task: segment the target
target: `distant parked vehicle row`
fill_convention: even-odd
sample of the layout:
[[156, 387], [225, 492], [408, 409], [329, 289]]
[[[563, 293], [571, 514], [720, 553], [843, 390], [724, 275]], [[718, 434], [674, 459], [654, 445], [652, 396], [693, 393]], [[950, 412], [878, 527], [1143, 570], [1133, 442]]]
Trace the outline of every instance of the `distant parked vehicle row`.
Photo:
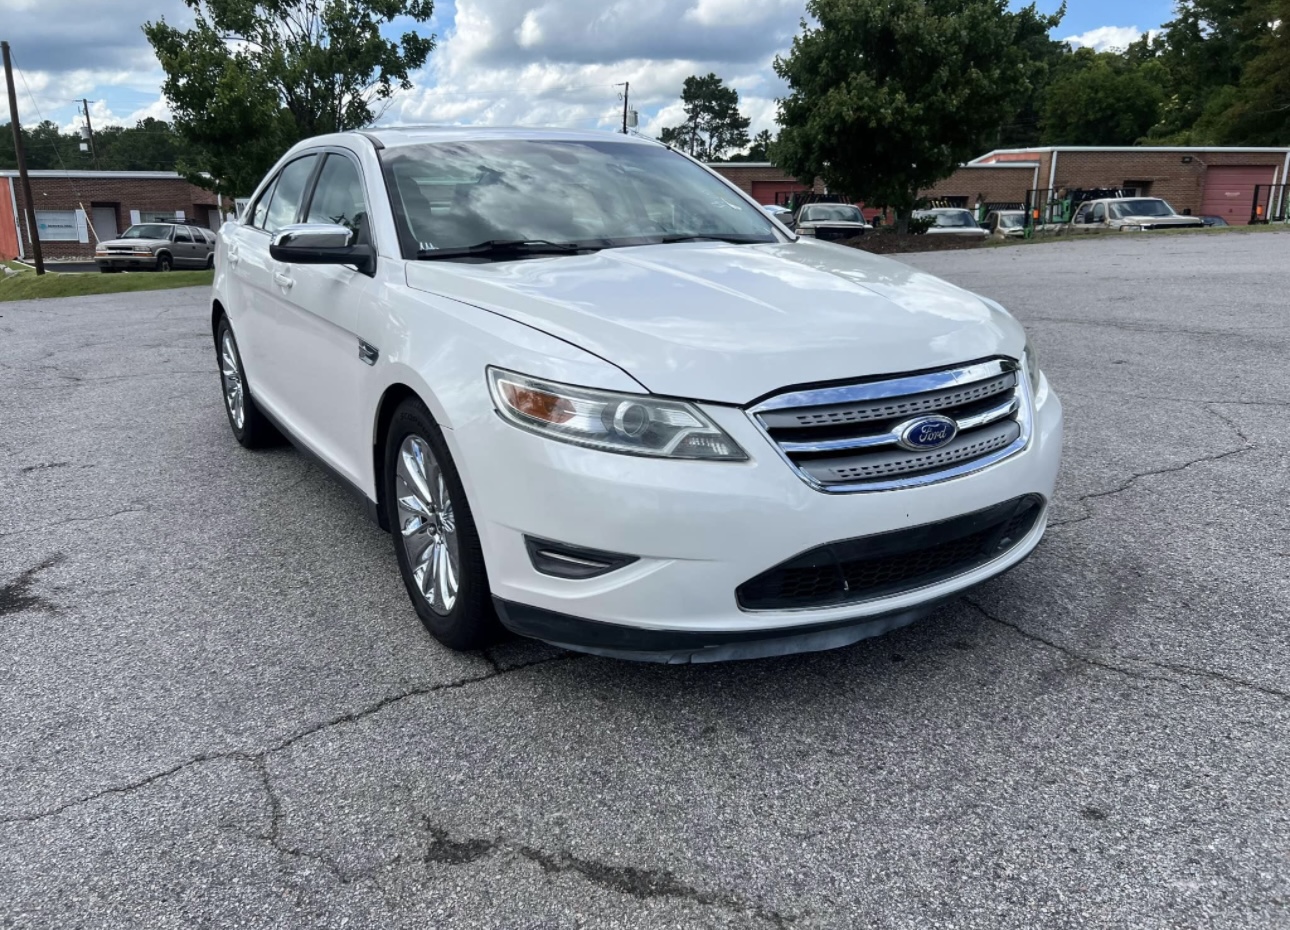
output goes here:
[[185, 224], [163, 223], [133, 224], [116, 239], [100, 242], [95, 251], [95, 262], [103, 273], [111, 273], [126, 270], [146, 270], [169, 271], [175, 268], [214, 268], [215, 234], [204, 228]]
[[1025, 221], [1026, 215], [1024, 210], [1012, 209], [1008, 210], [998, 210], [987, 212], [983, 226], [988, 234], [996, 234], [1010, 238], [1020, 238], [1025, 236]]

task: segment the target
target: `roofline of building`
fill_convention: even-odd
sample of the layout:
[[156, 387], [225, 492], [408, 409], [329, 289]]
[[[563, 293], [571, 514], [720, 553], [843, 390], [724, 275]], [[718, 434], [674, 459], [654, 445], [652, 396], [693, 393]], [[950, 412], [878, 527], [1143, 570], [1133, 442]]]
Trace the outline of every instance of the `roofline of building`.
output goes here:
[[1237, 147], [1212, 145], [1214, 146], [1051, 146], [1029, 147], [992, 150], [966, 164], [977, 167], [977, 163], [994, 156], [1012, 154], [1037, 154], [1057, 152], [1117, 152], [1196, 153], [1200, 152], [1265, 153], [1290, 154], [1290, 147], [1267, 146], [1263, 147]]
[[[108, 179], [163, 179], [174, 180], [183, 178], [176, 172], [144, 171], [70, 170], [39, 169], [27, 171], [30, 178]], [[1, 177], [18, 177], [17, 169], [2, 169], [0, 173]]]
[[754, 162], [734, 161], [721, 161], [719, 162], [704, 162], [706, 166], [714, 168], [721, 167], [772, 168], [778, 167], [774, 163], [767, 161]]
[[964, 168], [981, 169], [1014, 168], [1034, 168], [1039, 166], [1040, 162], [1036, 161], [1018, 161], [1012, 161], [981, 163], [969, 162], [959, 166], [960, 169]]

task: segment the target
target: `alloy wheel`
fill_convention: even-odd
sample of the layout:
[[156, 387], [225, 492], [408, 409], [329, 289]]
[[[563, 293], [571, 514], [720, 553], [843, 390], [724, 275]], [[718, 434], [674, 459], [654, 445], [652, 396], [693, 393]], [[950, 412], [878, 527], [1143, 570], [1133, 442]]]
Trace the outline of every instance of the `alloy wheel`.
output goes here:
[[220, 359], [222, 380], [225, 400], [230, 417], [238, 430], [243, 429], [245, 422], [245, 398], [243, 381], [232, 334], [226, 330], [221, 341], [221, 355]]
[[448, 616], [457, 602], [460, 572], [460, 550], [452, 503], [443, 471], [427, 442], [413, 433], [403, 440], [395, 467], [395, 488], [401, 540], [415, 583], [433, 612], [441, 616]]

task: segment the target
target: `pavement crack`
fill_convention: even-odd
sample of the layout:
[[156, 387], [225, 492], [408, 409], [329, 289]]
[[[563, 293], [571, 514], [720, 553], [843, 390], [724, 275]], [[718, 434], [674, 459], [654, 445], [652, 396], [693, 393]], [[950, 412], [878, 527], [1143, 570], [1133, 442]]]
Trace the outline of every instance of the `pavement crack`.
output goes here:
[[149, 508], [144, 506], [131, 505], [102, 515], [96, 516], [83, 516], [23, 527], [0, 534], [0, 538], [21, 535], [49, 529], [70, 524], [83, 524], [112, 519], [127, 514], [149, 512]]
[[668, 869], [649, 869], [628, 865], [614, 865], [574, 855], [566, 851], [552, 853], [527, 844], [496, 838], [453, 839], [447, 830], [434, 825], [423, 817], [423, 824], [430, 839], [423, 861], [437, 864], [464, 865], [497, 853], [508, 853], [536, 864], [548, 875], [573, 873], [604, 889], [643, 900], [658, 898], [676, 898], [747, 915], [758, 921], [780, 928], [789, 927], [795, 919], [767, 908], [747, 902], [729, 893], [702, 890], [679, 879]]
[[[969, 596], [963, 600], [988, 620], [1013, 631], [1025, 638], [1043, 645], [1081, 663], [1128, 677], [1171, 684], [1189, 690], [1195, 690], [1190, 682], [1167, 675], [1153, 675], [1132, 666], [1111, 661], [1103, 657], [1079, 652], [1063, 644], [1026, 629], [1018, 624], [995, 615]], [[1136, 657], [1126, 657], [1127, 662], [1221, 685], [1227, 690], [1238, 688], [1281, 700], [1290, 700], [1290, 692], [1268, 685], [1243, 679], [1223, 672], [1183, 664]]]
[[[262, 780], [268, 775], [264, 760], [269, 756], [321, 731], [362, 720], [408, 699], [460, 688], [508, 675], [534, 666], [583, 658], [583, 654], [567, 653], [499, 671], [492, 667], [484, 673], [435, 684], [412, 688], [373, 702], [363, 707], [305, 727], [267, 747], [257, 750], [242, 749], [202, 753], [161, 771], [155, 772], [125, 784], [111, 787], [30, 813], [0, 814], [0, 824], [35, 822], [100, 799], [117, 796], [125, 796], [182, 772], [191, 766], [230, 759], [248, 761], [260, 767]], [[264, 781], [276, 813], [268, 836], [258, 836], [272, 842], [280, 829], [281, 811], [270, 781]], [[63, 558], [60, 554], [27, 571], [33, 573], [55, 564]]]
[[15, 580], [0, 587], [0, 617], [28, 610], [52, 611], [57, 609], [55, 605], [46, 600], [38, 594], [31, 594], [30, 589], [40, 574], [65, 560], [64, 554], [60, 552], [53, 555], [36, 565], [21, 572]]
[[69, 466], [72, 463], [65, 461], [41, 463], [20, 467], [19, 472], [25, 474], [40, 470], [55, 469]]

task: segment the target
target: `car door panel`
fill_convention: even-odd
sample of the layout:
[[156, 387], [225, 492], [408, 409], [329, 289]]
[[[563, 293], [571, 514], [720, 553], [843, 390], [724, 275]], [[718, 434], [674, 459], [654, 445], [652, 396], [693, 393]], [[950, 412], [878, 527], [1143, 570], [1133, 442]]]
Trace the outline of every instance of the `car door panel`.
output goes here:
[[[362, 316], [369, 312], [377, 289], [372, 278], [347, 265], [293, 265], [274, 261], [274, 286], [280, 291], [282, 317], [275, 349], [292, 381], [292, 407], [315, 453], [351, 481], [357, 483], [366, 472], [358, 459], [369, 446], [355, 439], [371, 428], [361, 408], [361, 379], [370, 376], [372, 369], [360, 359], [358, 332]], [[367, 198], [357, 161], [336, 150], [328, 153], [319, 171], [301, 221], [346, 225], [363, 241], [371, 241], [366, 228]]]

